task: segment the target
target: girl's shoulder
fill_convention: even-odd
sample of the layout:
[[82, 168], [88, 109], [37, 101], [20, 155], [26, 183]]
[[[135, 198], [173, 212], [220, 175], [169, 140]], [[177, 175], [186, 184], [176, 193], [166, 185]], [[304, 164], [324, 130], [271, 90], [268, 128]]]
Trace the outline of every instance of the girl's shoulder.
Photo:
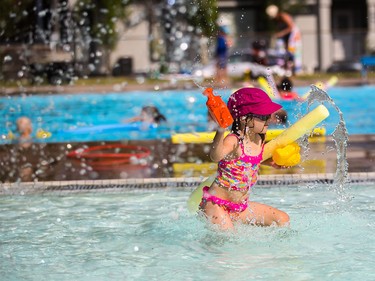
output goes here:
[[225, 137], [224, 141], [224, 145], [227, 146], [229, 146], [233, 148], [233, 147], [237, 147], [241, 146], [241, 140], [240, 136], [239, 136], [235, 134], [229, 134]]
[[225, 140], [229, 142], [234, 142], [238, 143], [240, 140], [240, 136], [237, 135], [233, 133], [229, 133], [226, 137]]
[[223, 160], [228, 161], [230, 161], [236, 159], [241, 156], [242, 153], [241, 154], [240, 149], [242, 152], [241, 145], [240, 138], [238, 135], [234, 134], [229, 134], [225, 137], [224, 141], [224, 145], [225, 149], [227, 152]]

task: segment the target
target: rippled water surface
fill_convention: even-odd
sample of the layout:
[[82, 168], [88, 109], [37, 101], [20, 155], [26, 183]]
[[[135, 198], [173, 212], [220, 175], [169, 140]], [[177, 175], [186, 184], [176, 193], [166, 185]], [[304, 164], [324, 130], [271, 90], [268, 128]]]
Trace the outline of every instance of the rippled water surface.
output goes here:
[[288, 212], [291, 218], [291, 228], [268, 228], [245, 226], [238, 226], [236, 233], [220, 233], [208, 227], [205, 222], [187, 212], [186, 202], [191, 190], [164, 189], [160, 190], [132, 190], [120, 193], [107, 194], [98, 192], [83, 194], [16, 196], [0, 196], [0, 270], [1, 280], [374, 280], [375, 240], [375, 199], [374, 185], [352, 186], [349, 192], [350, 201], [341, 202], [333, 189], [326, 186], [256, 188], [252, 196], [253, 200], [268, 203]]
[[[51, 133], [48, 139], [36, 139], [36, 141], [51, 142], [84, 141], [112, 141], [128, 139], [133, 140], [170, 138], [171, 135], [177, 132], [198, 132], [207, 131], [207, 117], [206, 98], [202, 95], [201, 90], [172, 90], [168, 91], [114, 93], [98, 94], [91, 93], [21, 96], [13, 96], [0, 98], [0, 134], [3, 138], [0, 142], [5, 143], [10, 142], [6, 138], [10, 131], [16, 135], [16, 127], [15, 122], [19, 116], [28, 116], [32, 121], [35, 135], [38, 128]], [[375, 103], [371, 102], [375, 88], [371, 86], [364, 86], [360, 87], [336, 87], [329, 89], [328, 93], [344, 114], [347, 129], [349, 134], [375, 134]], [[167, 118], [168, 122], [155, 129], [146, 130], [141, 126], [136, 129], [125, 126], [115, 130], [111, 127], [120, 124], [126, 119], [139, 114], [143, 105], [156, 105]], [[295, 101], [279, 101], [288, 112], [288, 119], [292, 125], [302, 116], [306, 114], [306, 103], [299, 104]], [[334, 109], [328, 106], [331, 115], [320, 126], [327, 127], [327, 134], [332, 134], [339, 121]], [[234, 89], [216, 91], [226, 101]], [[295, 88], [299, 95], [303, 95], [310, 89], [307, 87]], [[89, 132], [80, 133], [75, 129], [85, 129], [90, 128]], [[313, 104], [312, 109], [317, 105]]]

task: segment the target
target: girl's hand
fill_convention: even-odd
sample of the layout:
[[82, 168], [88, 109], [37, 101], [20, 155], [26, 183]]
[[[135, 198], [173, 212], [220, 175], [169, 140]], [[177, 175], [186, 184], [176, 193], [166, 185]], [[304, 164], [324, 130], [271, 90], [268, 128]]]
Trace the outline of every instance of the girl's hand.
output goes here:
[[226, 132], [226, 128], [223, 128], [219, 126], [217, 126], [216, 131], [219, 133], [225, 133]]

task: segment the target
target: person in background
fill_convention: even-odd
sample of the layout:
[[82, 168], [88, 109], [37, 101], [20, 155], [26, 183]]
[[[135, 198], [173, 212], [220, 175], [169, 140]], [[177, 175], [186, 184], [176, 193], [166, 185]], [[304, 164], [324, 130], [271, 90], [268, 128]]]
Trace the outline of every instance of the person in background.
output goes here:
[[20, 136], [19, 135], [18, 141], [23, 147], [27, 147], [31, 146], [32, 142], [32, 137], [31, 135], [33, 130], [32, 128], [32, 124], [31, 120], [27, 117], [22, 116], [24, 117], [19, 117], [16, 121], [17, 130]]
[[215, 55], [216, 61], [216, 79], [218, 83], [225, 84], [228, 82], [227, 66], [228, 62], [228, 51], [231, 44], [229, 39], [228, 36], [228, 31], [226, 27], [224, 26], [219, 26], [218, 36], [217, 38]]
[[[199, 209], [202, 214], [213, 224], [224, 230], [233, 229], [236, 222], [255, 225], [266, 226], [289, 226], [289, 217], [287, 213], [270, 206], [248, 200], [252, 186], [257, 182], [259, 168], [261, 163], [265, 141], [265, 136], [271, 114], [280, 109], [280, 105], [273, 102], [263, 90], [256, 88], [241, 88], [231, 95], [228, 102], [228, 107], [234, 119], [230, 134], [225, 137], [225, 129], [218, 128], [211, 147], [210, 156], [213, 161], [218, 162], [218, 168], [216, 177], [212, 185], [203, 187], [203, 194]], [[262, 163], [278, 168], [282, 168], [269, 159]]]
[[143, 123], [152, 124], [161, 124], [159, 123], [164, 122], [168, 119], [162, 114], [161, 114], [158, 108], [154, 106], [146, 106], [142, 107], [140, 115], [124, 120], [124, 123], [143, 122]]
[[269, 17], [277, 22], [277, 27], [278, 31], [274, 35], [275, 39], [280, 39], [283, 43], [285, 51], [284, 66], [286, 70], [290, 70], [293, 75], [301, 71], [301, 34], [298, 28], [294, 22], [290, 14], [282, 11], [275, 5], [271, 5], [266, 8], [266, 13]]
[[269, 65], [268, 64], [267, 51], [267, 45], [265, 40], [257, 40], [252, 43], [251, 48], [252, 62], [265, 66]]
[[270, 120], [269, 123], [275, 125], [286, 125], [287, 123], [288, 114], [287, 114], [286, 110], [282, 109], [280, 109], [275, 112], [271, 114]]
[[280, 82], [277, 86], [278, 91], [281, 99], [286, 100], [290, 100], [303, 101], [304, 99], [300, 97], [297, 93], [293, 91], [293, 84], [290, 78], [286, 77], [283, 77]]

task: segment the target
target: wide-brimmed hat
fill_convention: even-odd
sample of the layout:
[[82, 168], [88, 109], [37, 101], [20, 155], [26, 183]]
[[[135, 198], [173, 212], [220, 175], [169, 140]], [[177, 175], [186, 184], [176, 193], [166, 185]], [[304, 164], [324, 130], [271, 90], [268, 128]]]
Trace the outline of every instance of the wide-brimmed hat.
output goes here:
[[269, 115], [283, 107], [278, 104], [273, 102], [267, 94], [262, 90], [258, 88], [251, 88], [247, 87], [239, 89], [230, 96], [227, 104], [231, 114], [232, 114], [233, 118], [238, 118], [247, 115], [251, 113], [261, 115]]

